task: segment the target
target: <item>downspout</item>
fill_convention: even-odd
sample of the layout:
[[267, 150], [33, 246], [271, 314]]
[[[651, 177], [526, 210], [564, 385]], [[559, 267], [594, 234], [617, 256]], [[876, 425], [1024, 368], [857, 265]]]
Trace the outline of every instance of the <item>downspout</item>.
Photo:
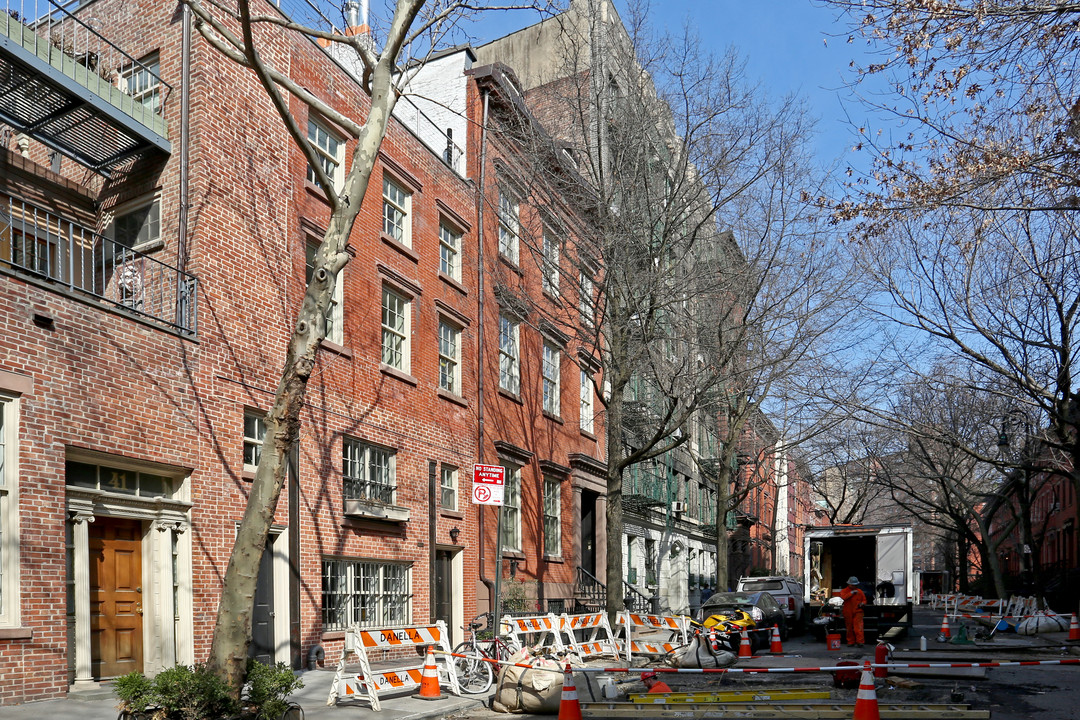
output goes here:
[[[484, 302], [485, 294], [484, 215], [486, 184], [486, 151], [489, 109], [489, 91], [483, 91], [483, 112], [481, 126], [481, 143], [479, 165], [479, 187], [477, 209], [478, 279], [477, 283], [478, 307], [478, 364], [477, 369], [478, 415], [478, 439], [477, 458], [479, 463], [484, 464], [485, 428], [485, 391], [483, 365], [485, 354], [485, 341]], [[486, 564], [484, 521], [486, 506], [478, 504], [479, 560], [479, 576], [482, 583], [489, 589], [489, 607], [493, 613], [496, 608], [495, 583], [485, 575], [485, 562]], [[496, 543], [500, 542], [500, 538], [496, 538]]]
[[192, 23], [191, 9], [186, 3], [182, 3], [182, 15], [183, 19], [182, 32], [181, 106], [180, 111], [181, 121], [179, 147], [179, 197], [178, 230], [177, 265], [180, 270], [185, 270], [188, 257], [188, 234], [189, 156], [190, 104], [189, 100], [191, 67]]

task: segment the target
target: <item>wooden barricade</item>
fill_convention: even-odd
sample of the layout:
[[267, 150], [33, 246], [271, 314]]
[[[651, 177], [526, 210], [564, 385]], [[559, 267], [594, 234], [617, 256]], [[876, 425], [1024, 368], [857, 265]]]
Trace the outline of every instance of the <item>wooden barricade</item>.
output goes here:
[[[686, 616], [661, 616], [633, 613], [628, 611], [617, 616], [617, 630], [621, 627], [625, 636], [623, 648], [625, 657], [628, 663], [634, 654], [645, 655], [664, 655], [678, 648], [686, 645], [689, 641], [688, 633], [690, 622]], [[667, 642], [647, 642], [634, 640], [634, 628], [646, 628], [656, 631], [668, 631], [674, 636]]]
[[[381, 710], [379, 696], [418, 687], [421, 683], [424, 658], [402, 666], [372, 670], [368, 656], [369, 651], [376, 650], [431, 646], [445, 653], [452, 652], [449, 636], [444, 621], [438, 621], [432, 625], [391, 627], [378, 629], [354, 627], [347, 630], [343, 649], [327, 702], [328, 707], [335, 705], [339, 697], [353, 696], [368, 702], [374, 711]], [[439, 653], [436, 658], [440, 686], [447, 687], [455, 696], [461, 694], [451, 655]], [[355, 654], [361, 670], [360, 674], [350, 676], [345, 673], [349, 654]]]
[[[568, 638], [567, 645], [583, 658], [604, 655], [610, 655], [618, 659], [620, 654], [619, 645], [614, 636], [607, 619], [606, 612], [572, 615], [563, 614], [560, 618], [560, 632]], [[578, 632], [582, 633], [582, 638], [578, 638]], [[589, 637], [584, 637], [587, 632]]]
[[[561, 652], [565, 650], [560, 633], [560, 620], [554, 614], [550, 614], [539, 616], [514, 617], [504, 616], [500, 619], [504, 628], [502, 635], [511, 637], [518, 648], [522, 648], [532, 645], [544, 645], [546, 640], [550, 636], [557, 651]], [[526, 642], [530, 636], [537, 636], [534, 642]]]

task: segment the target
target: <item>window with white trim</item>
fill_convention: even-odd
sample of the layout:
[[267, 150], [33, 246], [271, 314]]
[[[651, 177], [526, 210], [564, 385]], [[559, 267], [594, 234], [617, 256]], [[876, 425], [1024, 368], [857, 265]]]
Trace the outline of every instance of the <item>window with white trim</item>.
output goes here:
[[[318, 156], [323, 170], [335, 189], [341, 187], [344, 175], [344, 157], [345, 143], [333, 132], [317, 121], [309, 118], [308, 127], [308, 140], [314, 148]], [[309, 166], [307, 172], [307, 179], [314, 184], [319, 184], [313, 169]]]
[[543, 235], [543, 251], [542, 288], [543, 292], [557, 296], [559, 288], [559, 266], [561, 249], [559, 239], [550, 230], [545, 229]]
[[461, 246], [462, 234], [444, 223], [440, 223], [439, 233], [440, 243], [440, 272], [454, 280], [460, 282], [461, 278]]
[[443, 509], [450, 510], [457, 510], [457, 504], [458, 468], [446, 464], [442, 464], [440, 470], [440, 505]]
[[503, 518], [502, 531], [503, 529], [502, 546], [503, 550], [515, 551], [520, 552], [522, 547], [521, 540], [522, 536], [521, 519], [521, 467], [505, 466], [504, 503], [502, 507]]
[[561, 481], [545, 476], [543, 488], [544, 555], [556, 557], [561, 556]]
[[333, 558], [324, 558], [322, 562], [322, 623], [324, 632], [347, 629], [352, 626], [383, 627], [411, 624], [410, 566], [403, 564]]
[[586, 327], [594, 327], [595, 323], [594, 286], [593, 279], [588, 273], [583, 271], [580, 275], [579, 294], [579, 303], [582, 320]]
[[516, 395], [520, 390], [520, 364], [519, 323], [513, 318], [501, 313], [499, 320], [499, 384], [500, 388]]
[[593, 399], [594, 394], [591, 379], [586, 371], [583, 368], [580, 372], [580, 402], [579, 421], [580, 429], [590, 433], [594, 433], [594, 422]]
[[18, 626], [20, 621], [19, 580], [19, 546], [18, 485], [19, 475], [18, 446], [19, 400], [15, 397], [0, 394], [0, 627]]
[[106, 236], [115, 242], [126, 247], [142, 251], [161, 243], [160, 198], [154, 195], [140, 198], [120, 206], [114, 210], [113, 219], [106, 232]]
[[[342, 345], [344, 341], [343, 332], [343, 278], [344, 268], [338, 273], [332, 293], [331, 300], [325, 314], [325, 339], [338, 345]], [[316, 256], [319, 244], [310, 242], [306, 246], [305, 282], [309, 284], [314, 274]]]
[[561, 352], [559, 348], [552, 343], [545, 341], [543, 345], [542, 370], [543, 392], [543, 410], [550, 415], [558, 416], [560, 411], [560, 372]]
[[118, 88], [125, 94], [131, 97], [135, 103], [151, 113], [158, 114], [160, 111], [162, 95], [160, 73], [160, 60], [156, 52], [122, 69], [119, 75]]
[[396, 498], [396, 454], [393, 450], [365, 443], [345, 436], [343, 440], [342, 468], [343, 482], [343, 499], [348, 500], [367, 500], [393, 505]]
[[266, 431], [265, 414], [255, 411], [244, 411], [243, 459], [243, 471], [252, 473], [256, 472], [261, 456], [261, 450]]
[[500, 188], [498, 212], [499, 226], [498, 234], [499, 244], [499, 253], [516, 265], [519, 259], [520, 208], [518, 199], [504, 188]]
[[411, 194], [406, 191], [388, 175], [384, 174], [383, 179], [383, 232], [401, 244], [411, 247], [411, 222], [410, 218]]
[[439, 335], [438, 341], [439, 367], [439, 388], [461, 396], [460, 379], [460, 328], [440, 318], [438, 329]]
[[410, 303], [409, 299], [384, 285], [382, 295], [382, 363], [403, 372], [410, 372]]

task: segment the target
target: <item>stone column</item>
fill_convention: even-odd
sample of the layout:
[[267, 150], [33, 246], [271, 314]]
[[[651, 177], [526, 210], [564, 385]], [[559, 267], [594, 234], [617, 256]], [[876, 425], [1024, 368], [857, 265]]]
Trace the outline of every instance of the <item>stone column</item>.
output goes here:
[[[602, 494], [597, 496], [595, 513], [596, 519], [596, 550], [597, 558], [596, 567], [598, 580], [603, 583], [607, 583], [606, 571], [607, 567], [608, 537], [606, 515], [606, 495]], [[615, 539], [616, 543], [621, 539]]]
[[74, 602], [75, 606], [75, 646], [70, 649], [75, 655], [75, 675], [74, 688], [97, 686], [92, 676], [91, 647], [90, 587], [90, 561], [88, 531], [88, 525], [95, 520], [93, 513], [77, 511], [71, 514], [73, 541]]
[[152, 553], [155, 562], [150, 571], [154, 577], [152, 586], [157, 597], [151, 597], [144, 593], [144, 606], [146, 614], [153, 626], [149, 628], [151, 637], [159, 638], [157, 656], [158, 670], [170, 668], [176, 664], [175, 611], [173, 600], [173, 568], [172, 545], [173, 533], [179, 529], [179, 524], [173, 521], [158, 520], [151, 525], [157, 532], [151, 533]]

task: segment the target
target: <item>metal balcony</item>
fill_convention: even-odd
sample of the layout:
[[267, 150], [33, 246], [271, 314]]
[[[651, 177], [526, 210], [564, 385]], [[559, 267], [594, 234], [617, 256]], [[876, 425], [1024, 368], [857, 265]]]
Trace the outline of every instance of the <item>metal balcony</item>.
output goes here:
[[197, 328], [197, 280], [194, 276], [98, 234], [91, 230], [17, 198], [0, 196], [0, 271], [6, 271], [36, 283], [98, 302], [187, 336], [195, 336]]
[[118, 167], [132, 159], [153, 152], [170, 153], [167, 126], [161, 111], [172, 89], [160, 79], [156, 65], [140, 62], [104, 38], [98, 31], [101, 24], [92, 14], [92, 5], [68, 12], [76, 3], [59, 4], [53, 0], [0, 0], [0, 69], [0, 121], [107, 177]]

